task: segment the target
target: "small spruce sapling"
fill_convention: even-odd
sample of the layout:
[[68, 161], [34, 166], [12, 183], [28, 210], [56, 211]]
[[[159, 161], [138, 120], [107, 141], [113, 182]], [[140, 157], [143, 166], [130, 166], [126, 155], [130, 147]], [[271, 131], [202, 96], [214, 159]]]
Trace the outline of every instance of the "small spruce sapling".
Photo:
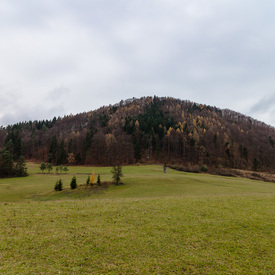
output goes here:
[[59, 179], [56, 183], [54, 188], [56, 192], [57, 191], [62, 191], [63, 187], [63, 184], [61, 179]]
[[90, 183], [90, 177], [89, 175], [86, 181], [86, 182], [87, 187]]
[[97, 179], [97, 183], [99, 187], [101, 184], [101, 180], [100, 175], [98, 175]]
[[71, 189], [76, 189], [77, 188], [77, 184], [76, 177], [74, 176], [71, 181], [70, 185]]

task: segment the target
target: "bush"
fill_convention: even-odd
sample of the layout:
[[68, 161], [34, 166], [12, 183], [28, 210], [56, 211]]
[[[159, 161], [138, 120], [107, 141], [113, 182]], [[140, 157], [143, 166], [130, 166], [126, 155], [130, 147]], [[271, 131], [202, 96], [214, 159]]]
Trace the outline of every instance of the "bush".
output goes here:
[[200, 169], [202, 172], [207, 172], [208, 170], [208, 169], [207, 165], [202, 165]]
[[56, 192], [57, 191], [62, 191], [63, 187], [63, 184], [61, 179], [59, 179], [56, 183], [54, 188]]
[[70, 185], [71, 189], [76, 189], [77, 188], [77, 184], [76, 177], [74, 176], [71, 181]]
[[188, 172], [195, 173], [199, 173], [200, 171], [200, 169], [198, 165], [194, 165], [190, 163], [188, 163], [188, 165], [185, 171]]

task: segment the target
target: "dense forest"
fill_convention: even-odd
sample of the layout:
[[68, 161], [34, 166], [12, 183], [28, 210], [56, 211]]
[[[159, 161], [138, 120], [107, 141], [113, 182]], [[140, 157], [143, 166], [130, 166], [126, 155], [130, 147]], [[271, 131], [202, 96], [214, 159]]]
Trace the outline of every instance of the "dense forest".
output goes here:
[[123, 164], [146, 163], [156, 163], [179, 164], [184, 166], [205, 165], [209, 167], [225, 167], [255, 170], [273, 171], [275, 167], [275, 129], [269, 125], [228, 109], [223, 110], [218, 108], [183, 100], [167, 97], [163, 98], [155, 97], [145, 97], [138, 99], [134, 98], [123, 101], [115, 105], [105, 106], [90, 112], [56, 118], [49, 120], [24, 122], [0, 128], [0, 149], [10, 152], [14, 158], [19, 159], [22, 155], [25, 159], [41, 162], [46, 162], [58, 165], [63, 164], [112, 165], [116, 162]]

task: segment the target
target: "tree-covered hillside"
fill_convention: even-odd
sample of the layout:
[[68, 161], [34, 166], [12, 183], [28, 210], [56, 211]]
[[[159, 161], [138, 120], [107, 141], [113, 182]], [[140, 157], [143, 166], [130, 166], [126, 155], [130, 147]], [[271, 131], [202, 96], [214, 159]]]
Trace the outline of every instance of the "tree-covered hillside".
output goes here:
[[275, 128], [241, 114], [230, 110], [222, 110], [218, 108], [172, 98], [144, 97], [139, 99], [130, 99], [115, 105], [105, 106], [90, 112], [67, 116], [49, 121], [32, 121], [9, 126], [0, 130], [0, 147], [10, 149], [16, 157], [22, 155], [27, 159], [49, 162], [56, 164], [74, 164], [111, 165], [117, 161], [126, 164], [132, 164], [138, 162], [154, 162], [187, 165], [205, 165], [215, 167], [226, 167], [257, 170], [275, 170]]

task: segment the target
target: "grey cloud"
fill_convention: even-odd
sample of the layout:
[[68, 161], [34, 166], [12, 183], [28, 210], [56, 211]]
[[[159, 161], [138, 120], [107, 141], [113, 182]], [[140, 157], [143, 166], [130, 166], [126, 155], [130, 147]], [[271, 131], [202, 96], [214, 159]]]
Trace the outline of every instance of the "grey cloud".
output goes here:
[[62, 116], [66, 114], [62, 104], [57, 105], [54, 107], [47, 108], [47, 106], [40, 105], [32, 106], [25, 104], [27, 105], [20, 106], [22, 105], [15, 105], [16, 109], [17, 110], [6, 110], [5, 114], [1, 117], [0, 118], [0, 125], [6, 126], [20, 122], [28, 121], [51, 119], [55, 116]]
[[52, 90], [47, 94], [46, 99], [51, 100], [65, 100], [66, 98], [67, 95], [68, 97], [70, 90], [68, 88], [60, 86], [61, 87], [57, 87]]
[[271, 112], [275, 113], [275, 94], [271, 95], [267, 95], [259, 99], [259, 100], [256, 104], [251, 107], [250, 112], [253, 113], [262, 113]]
[[20, 97], [23, 95], [19, 93], [21, 92], [16, 92], [11, 89], [12, 88], [6, 87], [0, 87], [0, 110], [4, 110], [8, 108], [18, 101]]
[[[275, 43], [275, 20], [273, 14], [275, 2], [243, 1], [221, 1], [215, 0], [207, 1], [197, 0], [193, 1], [171, 0], [148, 1], [72, 0], [48, 1], [46, 2], [5, 0], [0, 8], [0, 33], [2, 38], [0, 48], [1, 54], [0, 72], [3, 82], [2, 89], [5, 93], [5, 99], [16, 110], [17, 102], [13, 103], [8, 95], [8, 88], [11, 84], [16, 92], [24, 95], [19, 104], [23, 105], [32, 100], [32, 107], [38, 112], [36, 106], [41, 105], [41, 97], [48, 103], [40, 113], [48, 115], [47, 111], [59, 107], [62, 99], [63, 112], [72, 113], [87, 111], [110, 103], [114, 103], [126, 98], [150, 95], [171, 96], [225, 108], [231, 108], [240, 112], [253, 112], [257, 117], [261, 105], [245, 102], [247, 98], [259, 98], [259, 102], [268, 103], [262, 100], [259, 90], [266, 94], [274, 87], [275, 54], [274, 49]], [[263, 118], [267, 123], [271, 123], [272, 106]], [[0, 115], [11, 114], [10, 110], [2, 109]], [[27, 113], [22, 113], [19, 108], [18, 113], [27, 117]]]
[[2, 10], [0, 7], [0, 16], [1, 14], [0, 21], [2, 26], [8, 26], [11, 30], [16, 29], [18, 30], [27, 29], [31, 30], [44, 28], [47, 27], [47, 22], [54, 10], [55, 5], [51, 4], [41, 1], [35, 1], [31, 0], [25, 1], [19, 1], [12, 0], [8, 1], [2, 1], [5, 2], [0, 4], [5, 6]]

